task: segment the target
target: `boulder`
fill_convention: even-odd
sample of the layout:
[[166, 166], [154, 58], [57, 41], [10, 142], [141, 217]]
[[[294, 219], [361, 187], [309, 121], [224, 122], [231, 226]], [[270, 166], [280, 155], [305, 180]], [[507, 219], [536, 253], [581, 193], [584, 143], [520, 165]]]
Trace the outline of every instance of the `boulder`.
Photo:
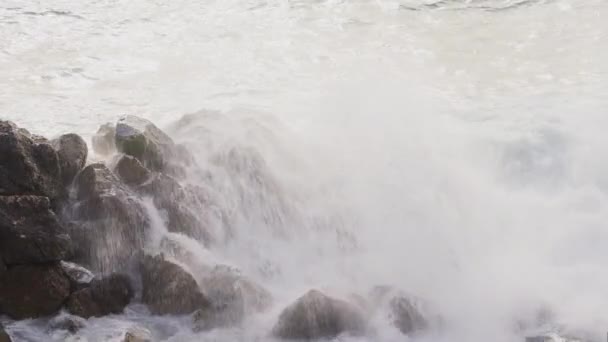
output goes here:
[[13, 123], [9, 121], [0, 121], [0, 195], [38, 195], [50, 198], [53, 203], [63, 194], [63, 187], [59, 159], [56, 151], [46, 139], [32, 135], [24, 129], [20, 129]]
[[77, 332], [86, 326], [86, 320], [80, 317], [72, 315], [66, 314], [62, 314], [55, 317], [49, 321], [48, 326], [48, 330], [54, 331], [57, 330], [64, 330], [69, 332], [73, 334]]
[[343, 333], [348, 333], [354, 335], [358, 335], [364, 332], [366, 328], [366, 321], [361, 311], [355, 306], [345, 301], [332, 298], [316, 290], [311, 290], [287, 308], [281, 313], [277, 323], [273, 329], [273, 334], [277, 337], [284, 339], [320, 339], [324, 338], [331, 339]]
[[132, 156], [128, 155], [121, 155], [118, 160], [115, 167], [115, 171], [124, 182], [129, 185], [138, 185], [143, 183], [147, 181], [150, 177], [151, 173], [148, 169], [143, 166], [139, 160]]
[[7, 267], [4, 263], [0, 254], [0, 277], [7, 271]]
[[258, 312], [262, 312], [269, 308], [272, 302], [272, 297], [268, 291], [241, 275], [238, 270], [222, 265], [215, 268], [202, 281], [204, 291], [210, 301], [210, 305], [200, 309], [193, 315], [194, 327], [195, 331], [202, 331], [220, 327], [232, 326], [240, 324], [247, 315]]
[[133, 298], [134, 290], [128, 277], [122, 274], [114, 274], [98, 280], [91, 281], [90, 286], [79, 290], [71, 294], [68, 299], [66, 305], [67, 311], [74, 315], [86, 318], [95, 317], [99, 317], [111, 314], [120, 314]]
[[82, 244], [87, 248], [91, 248], [90, 251], [76, 251], [76, 255], [89, 256], [91, 260], [86, 260], [84, 264], [91, 265], [94, 270], [106, 273], [124, 270], [129, 264], [133, 256], [139, 253], [144, 244], [146, 232], [149, 222], [145, 209], [137, 196], [114, 175], [103, 163], [90, 164], [82, 170], [75, 180], [77, 187], [77, 203], [75, 213], [75, 219], [81, 222], [80, 227], [76, 228], [75, 236], [89, 241]]
[[51, 211], [49, 198], [40, 196], [27, 195], [25, 196], [0, 196], [0, 256], [4, 264], [9, 266], [14, 264], [41, 263], [56, 261], [67, 258], [71, 254], [72, 244], [66, 229], [60, 224], [55, 214]]
[[118, 151], [136, 158], [147, 168], [153, 171], [165, 172], [174, 175], [183, 175], [183, 169], [179, 166], [185, 162], [182, 156], [184, 152], [182, 148], [178, 148], [171, 138], [151, 122], [145, 119], [130, 115], [126, 115], [119, 120], [116, 127], [115, 143]]
[[33, 318], [51, 315], [60, 310], [64, 302], [68, 297], [70, 293], [70, 283], [58, 263], [49, 263], [51, 264], [31, 265], [19, 265], [11, 267], [0, 279], [0, 312], [7, 314], [10, 318], [17, 319]]
[[0, 323], [0, 342], [12, 342], [11, 338], [8, 334], [4, 329]]
[[78, 134], [65, 134], [52, 141], [53, 147], [56, 149], [61, 170], [62, 184], [63, 182], [64, 187], [70, 185], [74, 178], [85, 165], [87, 160], [88, 148], [85, 141]]
[[208, 244], [212, 238], [205, 228], [199, 218], [200, 215], [195, 215], [195, 208], [201, 208], [196, 195], [186, 189], [174, 178], [161, 173], [157, 173], [147, 182], [141, 185], [138, 190], [144, 195], [152, 196], [154, 204], [164, 215], [166, 222], [167, 228], [170, 232], [181, 233]]
[[99, 127], [96, 133], [92, 138], [92, 143], [93, 151], [97, 154], [105, 156], [105, 155], [109, 155], [116, 150], [115, 145], [116, 126], [111, 123], [107, 123]]
[[398, 290], [388, 286], [377, 286], [371, 290], [371, 302], [377, 306], [383, 308], [382, 312], [388, 312], [388, 318], [393, 324], [397, 328], [405, 335], [410, 335], [418, 333], [428, 329], [432, 325], [438, 325], [440, 320], [431, 310], [428, 303], [417, 297]]
[[148, 330], [144, 328], [135, 326], [128, 329], [125, 335], [123, 342], [151, 342], [153, 341], [152, 337], [152, 333]]
[[194, 278], [186, 269], [179, 265], [166, 259], [162, 254], [157, 256], [144, 256], [141, 267], [142, 287], [142, 302], [145, 303], [153, 314], [189, 314], [200, 308], [209, 306], [209, 302]]
[[93, 273], [84, 267], [74, 263], [62, 261], [61, 260], [60, 264], [65, 274], [70, 281], [71, 289], [71, 293], [81, 289], [89, 286], [95, 277]]

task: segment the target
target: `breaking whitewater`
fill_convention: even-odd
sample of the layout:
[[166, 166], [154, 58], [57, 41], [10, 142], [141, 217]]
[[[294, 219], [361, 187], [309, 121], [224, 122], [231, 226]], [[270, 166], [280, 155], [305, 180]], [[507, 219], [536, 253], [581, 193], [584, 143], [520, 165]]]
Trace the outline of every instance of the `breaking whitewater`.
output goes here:
[[288, 1], [236, 0], [214, 1], [51, 1], [0, 1], [0, 341], [311, 341], [513, 342], [604, 342], [608, 328], [608, 225], [608, 138], [604, 132], [608, 124], [608, 2], [599, 0]]

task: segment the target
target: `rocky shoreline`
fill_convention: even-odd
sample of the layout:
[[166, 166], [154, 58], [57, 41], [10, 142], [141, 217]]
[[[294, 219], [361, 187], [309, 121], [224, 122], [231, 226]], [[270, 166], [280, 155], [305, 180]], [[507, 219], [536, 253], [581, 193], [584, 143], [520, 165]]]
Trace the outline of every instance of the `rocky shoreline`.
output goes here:
[[[88, 160], [89, 146], [80, 136], [70, 133], [51, 140], [33, 134], [11, 122], [0, 120], [0, 315], [13, 320], [47, 317], [50, 330], [64, 330], [72, 334], [85, 327], [89, 318], [122, 313], [129, 304], [144, 304], [151, 315], [189, 315], [193, 332], [241, 325], [250, 316], [266, 312], [275, 305], [271, 293], [236, 269], [225, 265], [206, 265], [200, 270], [188, 266], [189, 252], [164, 236], [160, 242], [170, 254], [151, 252], [148, 246], [152, 220], [143, 199], [148, 197], [155, 208], [163, 212], [167, 231], [187, 236], [206, 246], [216, 243], [197, 211], [205, 207], [207, 197], [203, 188], [182, 183], [190, 170], [199, 168], [190, 152], [149, 121], [135, 116], [124, 116], [115, 124], [102, 125], [92, 140], [93, 151], [108, 162], [92, 162]], [[333, 338], [342, 334], [357, 335], [374, 334], [369, 322], [380, 316], [404, 335], [412, 336], [442, 329], [443, 321], [434, 308], [422, 299], [390, 286], [379, 286], [363, 294], [352, 294], [343, 299], [312, 289], [283, 309], [269, 335], [284, 340], [311, 340]], [[157, 339], [144, 327], [124, 332], [124, 341], [152, 341]], [[10, 330], [0, 327], [0, 342], [11, 341]]]

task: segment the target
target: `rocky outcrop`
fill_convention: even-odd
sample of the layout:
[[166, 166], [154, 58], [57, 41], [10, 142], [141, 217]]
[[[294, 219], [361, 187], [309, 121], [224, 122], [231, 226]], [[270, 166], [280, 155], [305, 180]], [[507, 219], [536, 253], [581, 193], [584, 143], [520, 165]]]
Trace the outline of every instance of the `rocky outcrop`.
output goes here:
[[116, 128], [114, 124], [110, 123], [105, 124], [100, 126], [97, 132], [92, 138], [92, 143], [93, 151], [97, 154], [105, 156], [111, 154], [116, 150], [115, 146], [115, 142]]
[[439, 325], [440, 319], [429, 308], [429, 304], [421, 299], [388, 286], [377, 286], [371, 290], [371, 302], [383, 313], [388, 312], [388, 318], [396, 328], [406, 335], [412, 335], [429, 329], [431, 325]]
[[13, 123], [9, 121], [0, 121], [0, 195], [38, 195], [48, 197], [53, 203], [63, 194], [63, 186], [61, 176], [61, 170], [57, 152], [45, 138], [32, 135], [27, 131], [19, 128]]
[[0, 257], [5, 265], [36, 263], [43, 263], [60, 260], [69, 257], [72, 248], [70, 238], [65, 230], [60, 224], [55, 214], [51, 211], [49, 198], [45, 197], [29, 195], [25, 196], [0, 196]]
[[161, 254], [157, 256], [145, 256], [141, 266], [142, 288], [142, 302], [146, 304], [152, 313], [161, 315], [166, 314], [189, 314], [200, 308], [207, 307], [209, 302], [192, 275], [183, 267], [175, 263], [165, 259]]
[[115, 143], [118, 151], [136, 158], [148, 169], [154, 171], [161, 172], [175, 176], [182, 176], [184, 173], [183, 165], [187, 165], [191, 160], [189, 153], [183, 147], [176, 145], [170, 137], [151, 122], [145, 119], [132, 115], [128, 115], [121, 118], [116, 125]]
[[104, 316], [110, 314], [117, 314], [122, 313], [133, 297], [134, 291], [130, 281], [127, 276], [120, 274], [113, 274], [105, 278], [92, 281], [90, 286], [79, 290], [71, 294], [68, 299], [66, 304], [66, 308], [71, 314], [86, 318]]
[[200, 309], [193, 315], [194, 329], [198, 331], [209, 330], [214, 328], [238, 325], [244, 320], [247, 315], [264, 311], [271, 306], [272, 300], [270, 293], [260, 286], [241, 275], [238, 270], [225, 266], [218, 266], [211, 271], [209, 275], [202, 280], [204, 291], [210, 302], [209, 306]]
[[79, 171], [85, 166], [88, 152], [88, 148], [85, 141], [77, 134], [70, 133], [62, 135], [58, 138], [52, 141], [53, 147], [56, 149], [61, 170], [61, 176], [63, 187], [70, 185], [72, 181]]
[[0, 326], [0, 342], [10, 342], [12, 341], [11, 338], [8, 334], [4, 329], [1, 323]]
[[309, 339], [334, 338], [339, 335], [345, 333], [356, 335], [363, 333], [366, 328], [366, 321], [361, 311], [355, 306], [345, 301], [332, 298], [316, 290], [311, 290], [282, 312], [277, 323], [273, 329], [273, 334], [277, 337], [284, 339]]
[[151, 173], [148, 169], [143, 166], [139, 160], [132, 156], [126, 155], [121, 155], [116, 163], [115, 170], [116, 174], [118, 174], [122, 181], [129, 185], [139, 185], [147, 181], [150, 177]]
[[75, 234], [80, 239], [85, 239], [82, 245], [92, 249], [88, 251], [75, 251], [80, 255], [88, 256], [90, 260], [83, 260], [95, 270], [105, 273], [124, 269], [128, 265], [131, 258], [139, 252], [143, 245], [147, 228], [149, 224], [147, 215], [137, 196], [116, 177], [103, 163], [90, 164], [82, 170], [75, 181], [77, 186], [77, 192], [76, 219], [82, 223], [75, 230]]
[[68, 297], [70, 293], [70, 283], [58, 262], [49, 264], [35, 265], [19, 265], [11, 267], [0, 279], [0, 312], [5, 314], [14, 319], [36, 318], [53, 314], [60, 310], [64, 302]]

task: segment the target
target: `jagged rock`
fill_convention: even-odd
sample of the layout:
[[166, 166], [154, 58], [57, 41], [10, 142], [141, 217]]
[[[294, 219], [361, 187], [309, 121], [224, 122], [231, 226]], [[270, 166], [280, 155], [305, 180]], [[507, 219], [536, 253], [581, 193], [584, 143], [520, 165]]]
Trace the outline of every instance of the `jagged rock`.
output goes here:
[[107, 123], [99, 127], [96, 133], [92, 138], [92, 145], [94, 152], [100, 155], [108, 155], [112, 153], [116, 150], [115, 146], [115, 142], [116, 128], [112, 123]]
[[52, 141], [53, 146], [57, 151], [61, 173], [62, 181], [64, 186], [68, 186], [81, 169], [85, 166], [88, 152], [88, 148], [85, 141], [78, 134], [65, 134]]
[[202, 307], [207, 307], [209, 303], [193, 276], [185, 269], [181, 266], [165, 259], [162, 255], [157, 256], [144, 256], [141, 267], [142, 285], [142, 302], [148, 305], [150, 311], [154, 314], [189, 314]]
[[134, 157], [141, 161], [144, 166], [149, 169], [155, 171], [162, 171], [174, 174], [176, 170], [172, 160], [182, 152], [178, 152], [175, 144], [170, 137], [148, 120], [131, 115], [128, 115], [121, 118], [118, 122], [116, 128], [116, 144], [118, 151]]
[[98, 280], [91, 281], [90, 286], [79, 290], [71, 294], [66, 303], [66, 308], [71, 314], [86, 318], [104, 316], [110, 314], [117, 314], [122, 313], [125, 308], [133, 297], [134, 293], [130, 280], [127, 276], [120, 274], [113, 274], [109, 276]]
[[32, 263], [41, 263], [60, 260], [66, 258], [70, 255], [72, 247], [70, 238], [65, 228], [61, 226], [55, 214], [51, 211], [49, 198], [45, 197], [29, 195], [25, 196], [0, 196], [0, 255], [5, 265]]
[[15, 319], [33, 318], [51, 315], [58, 311], [70, 293], [70, 283], [58, 263], [50, 263], [52, 264], [34, 265], [19, 265], [11, 267], [0, 279], [0, 311]]
[[71, 292], [73, 292], [88, 286], [92, 282], [95, 277], [93, 273], [87, 269], [81, 266], [74, 263], [62, 261], [61, 260], [60, 264], [64, 272], [70, 281], [71, 288]]
[[225, 266], [217, 266], [210, 274], [202, 280], [204, 291], [211, 303], [208, 307], [199, 309], [193, 316], [195, 330], [200, 331], [240, 324], [248, 314], [265, 311], [271, 304], [272, 300], [270, 293], [263, 288], [243, 276], [235, 269]]
[[115, 167], [115, 171], [119, 176], [126, 184], [133, 185], [138, 185], [143, 183], [148, 180], [151, 174], [149, 170], [143, 166], [139, 160], [132, 156], [128, 155], [121, 155], [118, 160]]
[[103, 163], [90, 164], [82, 170], [76, 179], [78, 201], [75, 218], [81, 222], [81, 226], [75, 229], [76, 236], [90, 241], [82, 244], [87, 248], [91, 248], [90, 251], [76, 251], [76, 255], [89, 255], [91, 259], [84, 263], [90, 265], [96, 270], [105, 273], [124, 269], [129, 263], [133, 256], [137, 254], [143, 246], [146, 232], [149, 222], [144, 208], [136, 195], [117, 178]]
[[1, 323], [0, 325], [0, 342], [12, 342], [11, 338], [8, 334], [4, 329]]
[[284, 339], [310, 339], [333, 338], [343, 333], [349, 333], [355, 335], [363, 333], [366, 328], [366, 322], [363, 315], [357, 307], [345, 301], [329, 297], [316, 290], [311, 290], [303, 296], [298, 299], [295, 303], [284, 309], [279, 318], [278, 322], [273, 329], [273, 334], [278, 337]]
[[392, 322], [394, 326], [400, 330], [403, 334], [408, 335], [414, 334], [428, 329], [430, 325], [439, 319], [433, 316], [429, 313], [428, 304], [419, 298], [405, 293], [388, 286], [376, 286], [371, 293], [372, 302], [379, 306], [387, 308], [389, 313], [388, 319]]
[[157, 172], [150, 180], [139, 187], [139, 191], [143, 194], [152, 196], [155, 206], [165, 214], [166, 221], [168, 230], [172, 232], [181, 233], [203, 242], [210, 242], [211, 236], [203, 226], [201, 221], [194, 212], [192, 208], [198, 205], [196, 196], [182, 187], [178, 181], [172, 177]]
[[48, 326], [48, 330], [65, 330], [73, 334], [77, 332], [86, 326], [86, 320], [80, 317], [72, 315], [66, 314], [62, 314], [56, 317], [55, 317], [49, 321]]
[[49, 197], [53, 203], [63, 194], [63, 187], [59, 159], [56, 151], [46, 139], [29, 134], [26, 130], [18, 128], [14, 123], [7, 121], [0, 121], [0, 195], [37, 195]]
[[152, 342], [152, 333], [148, 330], [144, 328], [140, 327], [132, 327], [128, 329], [128, 330], [125, 334], [125, 336], [123, 342]]

